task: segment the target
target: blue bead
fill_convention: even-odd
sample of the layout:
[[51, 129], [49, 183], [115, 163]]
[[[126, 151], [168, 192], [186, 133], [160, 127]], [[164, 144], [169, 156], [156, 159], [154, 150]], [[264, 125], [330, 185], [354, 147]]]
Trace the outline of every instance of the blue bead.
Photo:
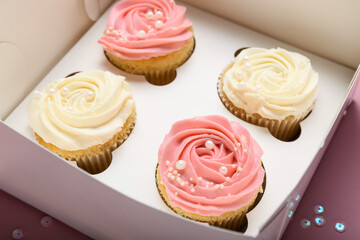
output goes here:
[[310, 220], [305, 218], [306, 219], [302, 219], [300, 222], [301, 226], [306, 229], [307, 228], [311, 225], [311, 221]]
[[334, 230], [340, 233], [344, 232], [346, 228], [344, 223], [338, 222], [337, 222], [334, 227], [336, 229]]
[[321, 216], [315, 216], [314, 219], [315, 225], [319, 227], [320, 227], [324, 226], [326, 222], [324, 218]]
[[320, 205], [318, 205], [314, 206], [314, 209], [313, 209], [315, 213], [316, 214], [320, 214], [324, 212], [324, 207]]

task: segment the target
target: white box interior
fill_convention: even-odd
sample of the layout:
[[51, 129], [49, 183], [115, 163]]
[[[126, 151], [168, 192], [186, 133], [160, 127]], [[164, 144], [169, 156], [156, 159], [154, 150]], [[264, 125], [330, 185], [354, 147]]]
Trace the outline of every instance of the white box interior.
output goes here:
[[[101, 174], [89, 176], [130, 197], [158, 210], [174, 214], [162, 201], [157, 191], [155, 183], [155, 171], [158, 147], [171, 126], [175, 121], [196, 116], [218, 114], [240, 123], [246, 127], [264, 150], [263, 161], [267, 176], [266, 191], [258, 206], [247, 215], [249, 224], [245, 235], [256, 236], [261, 228], [284, 202], [303, 176], [322, 145], [346, 98], [354, 70], [301, 50], [190, 6], [187, 6], [187, 16], [193, 23], [196, 42], [196, 48], [190, 59], [178, 69], [175, 81], [165, 86], [154, 86], [145, 81], [144, 77], [125, 73], [112, 66], [105, 58], [102, 47], [97, 42], [106, 25], [109, 9], [34, 89], [42, 89], [48, 84], [73, 72], [96, 69], [107, 70], [126, 77], [132, 88], [137, 108], [137, 119], [135, 127], [129, 138], [113, 154], [113, 159], [109, 168]], [[283, 142], [276, 139], [264, 128], [249, 124], [233, 116], [222, 104], [217, 94], [216, 85], [219, 74], [231, 61], [236, 50], [243, 47], [280, 47], [303, 54], [310, 59], [314, 69], [319, 73], [319, 93], [315, 108], [307, 119], [301, 123], [301, 135], [295, 142]], [[29, 100], [29, 96], [5, 119], [5, 123], [26, 137], [36, 142], [27, 120], [26, 108]]]

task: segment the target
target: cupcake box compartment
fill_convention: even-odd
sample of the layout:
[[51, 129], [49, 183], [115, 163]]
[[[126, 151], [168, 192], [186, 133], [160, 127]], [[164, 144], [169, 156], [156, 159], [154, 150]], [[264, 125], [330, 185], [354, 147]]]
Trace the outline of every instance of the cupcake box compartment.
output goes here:
[[[102, 47], [96, 42], [105, 28], [109, 10], [102, 16], [33, 90], [41, 89], [53, 81], [76, 71], [98, 69], [126, 76], [132, 88], [137, 109], [137, 119], [135, 127], [129, 138], [113, 154], [113, 159], [109, 168], [101, 174], [91, 175], [53, 154], [37, 144], [28, 123], [26, 109], [31, 93], [22, 101], [0, 125], [0, 144], [2, 148], [2, 157], [0, 169], [0, 185], [2, 189], [96, 239], [138, 239], [142, 238], [157, 239], [203, 238], [210, 239], [276, 239], [280, 237], [297, 206], [334, 132], [351, 101], [354, 91], [360, 80], [359, 72], [271, 38], [193, 7], [187, 5], [187, 18], [193, 22], [196, 44], [195, 51], [189, 60], [177, 70], [178, 76], [171, 84], [164, 86], [152, 86], [143, 77], [125, 73], [115, 68], [106, 60]], [[155, 173], [158, 147], [174, 122], [182, 119], [213, 114], [222, 115], [245, 126], [264, 150], [263, 161], [267, 175], [266, 190], [260, 203], [247, 215], [248, 226], [245, 234], [226, 230], [191, 221], [176, 215], [164, 204], [157, 191], [155, 183]], [[222, 104], [216, 92], [217, 79], [222, 71], [231, 61], [237, 49], [250, 46], [267, 48], [278, 47], [301, 53], [310, 59], [314, 69], [319, 73], [319, 95], [314, 110], [301, 124], [301, 134], [298, 139], [292, 142], [283, 142], [274, 138], [266, 129], [249, 124], [235, 117]]]

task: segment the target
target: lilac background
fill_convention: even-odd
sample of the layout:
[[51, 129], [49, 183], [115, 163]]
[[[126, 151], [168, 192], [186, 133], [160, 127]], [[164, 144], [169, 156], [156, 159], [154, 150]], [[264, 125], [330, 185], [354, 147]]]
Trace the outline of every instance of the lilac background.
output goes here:
[[[360, 229], [358, 225], [360, 217], [360, 208], [357, 206], [360, 201], [360, 188], [357, 187], [360, 180], [360, 90], [359, 86], [354, 96], [354, 101], [349, 107], [347, 111], [347, 115], [344, 117], [325, 154], [289, 225], [283, 236], [282, 240], [323, 239], [329, 240], [334, 239], [357, 239], [360, 235]], [[40, 222], [47, 214], [40, 211], [13, 197], [5, 192], [0, 190], [0, 239], [12, 239], [12, 231], [20, 227], [24, 233], [24, 239], [68, 239], [81, 240], [89, 238], [55, 219], [50, 227], [43, 227]], [[321, 227], [314, 226], [313, 219], [315, 215], [313, 208], [316, 204], [320, 204], [326, 209], [322, 215], [326, 221], [325, 226]], [[340, 234], [334, 230], [334, 224], [338, 221], [345, 223], [346, 227], [346, 231]], [[311, 220], [311, 226], [305, 229], [301, 227], [300, 221], [305, 218]]]

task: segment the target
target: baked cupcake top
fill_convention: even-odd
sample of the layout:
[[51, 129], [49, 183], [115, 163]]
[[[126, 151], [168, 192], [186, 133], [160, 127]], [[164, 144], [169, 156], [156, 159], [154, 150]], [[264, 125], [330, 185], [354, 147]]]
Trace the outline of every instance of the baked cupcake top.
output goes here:
[[223, 117], [214, 115], [184, 120], [175, 123], [159, 148], [158, 160], [161, 177], [161, 183], [165, 186], [167, 195], [173, 206], [178, 207], [188, 212], [209, 216], [219, 216], [223, 213], [236, 210], [246, 205], [254, 198], [263, 182], [264, 176], [264, 171], [261, 165], [262, 150], [246, 129], [236, 122], [229, 121]]
[[85, 149], [92, 146], [105, 143], [121, 130], [127, 119], [133, 111], [135, 106], [129, 84], [125, 81], [125, 77], [116, 75], [109, 72], [95, 71], [88, 71], [78, 73], [70, 77], [58, 80], [51, 84], [41, 91], [35, 91], [31, 97], [28, 107], [28, 115], [31, 128], [46, 142], [50, 143], [59, 148], [70, 151], [75, 150]]
[[306, 115], [312, 108], [317, 96], [318, 74], [313, 70], [309, 59], [300, 54], [279, 48], [268, 49], [258, 48], [249, 48], [241, 51], [234, 61], [226, 71], [223, 76], [223, 91], [231, 102], [237, 107], [243, 109], [249, 114], [258, 113], [264, 118], [281, 120], [291, 115]]
[[107, 27], [104, 35], [100, 38], [98, 42], [103, 45], [104, 49], [114, 55], [120, 58], [133, 60], [148, 59], [154, 57], [163, 56], [180, 49], [184, 47], [187, 42], [193, 35], [191, 29], [192, 23], [185, 17], [186, 7], [176, 5], [174, 1], [170, 0], [121, 0], [111, 10], [108, 20]]

